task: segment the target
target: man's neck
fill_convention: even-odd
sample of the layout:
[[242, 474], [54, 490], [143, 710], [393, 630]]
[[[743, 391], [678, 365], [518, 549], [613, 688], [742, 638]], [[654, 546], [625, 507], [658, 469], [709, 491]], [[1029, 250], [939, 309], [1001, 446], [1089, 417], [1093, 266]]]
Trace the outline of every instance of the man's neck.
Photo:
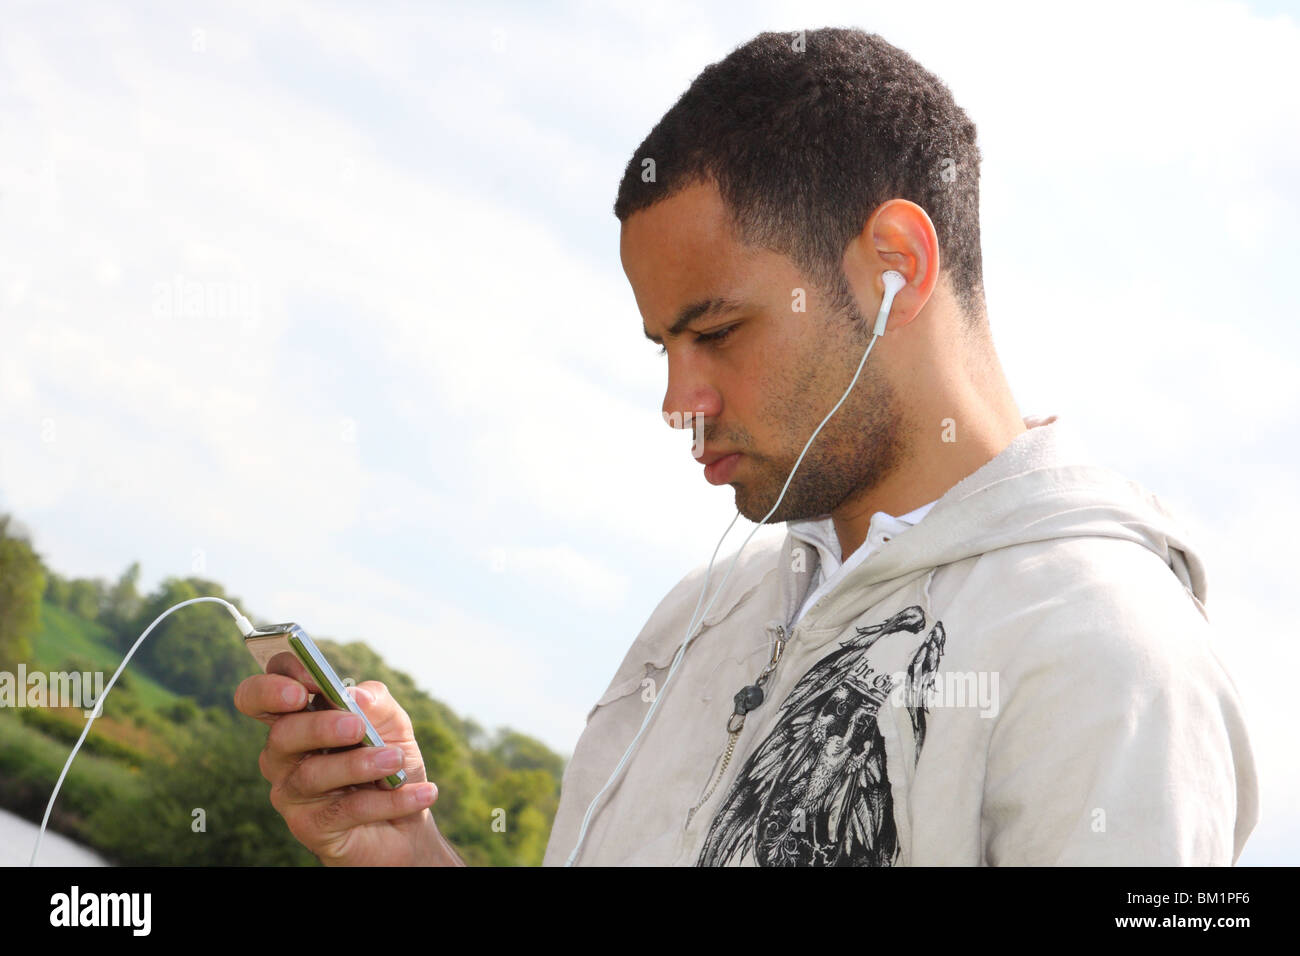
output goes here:
[[957, 483], [995, 458], [1019, 435], [1027, 430], [1017, 411], [1015, 421], [996, 419], [982, 425], [967, 422], [964, 429], [961, 418], [954, 418], [952, 431], [958, 440], [945, 441], [939, 436], [914, 445], [908, 458], [879, 484], [850, 498], [830, 514], [842, 553], [841, 560], [847, 560], [866, 540], [872, 516], [880, 511], [898, 517], [938, 499]]

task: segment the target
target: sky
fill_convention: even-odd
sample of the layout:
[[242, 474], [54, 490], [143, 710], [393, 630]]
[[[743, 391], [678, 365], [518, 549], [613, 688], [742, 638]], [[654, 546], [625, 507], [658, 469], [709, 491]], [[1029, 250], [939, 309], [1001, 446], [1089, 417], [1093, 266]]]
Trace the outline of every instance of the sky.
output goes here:
[[687, 434], [664, 427], [665, 361], [648, 341], [618, 258], [617, 185], [631, 153], [701, 69], [760, 32], [841, 25], [877, 32], [941, 77], [979, 128], [984, 279], [995, 344], [1021, 411], [1068, 420], [1102, 462], [1156, 492], [1193, 528], [1207, 561], [1218, 654], [1244, 697], [1263, 789], [1263, 817], [1240, 862], [1270, 865], [1300, 861], [1300, 776], [1290, 738], [1289, 675], [1298, 672], [1290, 568], [1298, 518], [1300, 371], [1293, 274], [1300, 207], [1300, 19], [1289, 4], [1228, 2], [1010, 3], [483, 3], [468, 5], [246, 2], [70, 5], [3, 0], [0, 76], [0, 511], [16, 516], [55, 571], [112, 580], [138, 560], [145, 590], [174, 575], [218, 580], [257, 623], [294, 621], [321, 638], [364, 640], [435, 696], [488, 728], [510, 725], [570, 754], [587, 716], [659, 599], [690, 569], [705, 562], [734, 514], [733, 492], [704, 483]]

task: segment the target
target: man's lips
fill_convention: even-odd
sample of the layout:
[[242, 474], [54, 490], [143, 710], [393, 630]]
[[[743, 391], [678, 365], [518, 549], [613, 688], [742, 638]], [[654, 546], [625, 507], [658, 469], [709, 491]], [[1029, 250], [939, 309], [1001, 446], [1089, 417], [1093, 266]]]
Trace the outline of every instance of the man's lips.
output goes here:
[[707, 452], [697, 457], [698, 462], [706, 466], [711, 465], [720, 460], [733, 454], [740, 454], [737, 452], [716, 452]]
[[730, 479], [742, 457], [742, 453], [736, 452], [729, 453], [713, 452], [698, 457], [704, 465], [704, 476], [709, 483], [716, 485], [726, 484]]

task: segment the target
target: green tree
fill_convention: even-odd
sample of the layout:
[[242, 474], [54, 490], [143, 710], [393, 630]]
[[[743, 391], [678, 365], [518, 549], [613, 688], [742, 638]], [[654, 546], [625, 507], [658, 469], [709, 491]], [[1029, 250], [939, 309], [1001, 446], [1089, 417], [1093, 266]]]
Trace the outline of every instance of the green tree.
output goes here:
[[79, 578], [68, 582], [66, 609], [89, 622], [97, 620], [104, 601], [105, 589], [103, 580]]
[[127, 647], [137, 637], [139, 632], [129, 633], [136, 623], [140, 613], [142, 599], [137, 589], [140, 572], [139, 562], [134, 562], [121, 576], [116, 583], [104, 593], [100, 614], [100, 620], [116, 637], [119, 645], [125, 641]]
[[488, 788], [487, 797], [494, 809], [495, 821], [493, 831], [504, 845], [503, 862], [509, 865], [536, 865], [542, 860], [549, 838], [551, 826], [558, 804], [559, 784], [546, 770], [510, 770], [496, 778]]
[[15, 525], [11, 528], [11, 515], [0, 515], [0, 663], [7, 665], [29, 658], [31, 651], [30, 639], [38, 626], [40, 601], [46, 587], [44, 566], [33, 549], [28, 536]]
[[100, 847], [117, 864], [132, 866], [184, 865], [189, 866], [257, 866], [316, 865], [316, 859], [295, 839], [268, 800], [269, 787], [259, 770], [258, 756], [266, 741], [266, 728], [244, 717], [213, 708], [198, 713], [185, 729], [172, 731], [180, 738], [178, 758], [146, 767], [141, 791], [125, 800], [108, 802], [92, 810], [90, 825]]
[[562, 778], [565, 765], [564, 759], [550, 750], [538, 740], [508, 728], [502, 728], [498, 733], [497, 739], [489, 751], [511, 770], [545, 770], [558, 780]]
[[[246, 650], [227, 610], [216, 604], [206, 602], [187, 607], [168, 616], [150, 634], [132, 660], [175, 693], [194, 697], [201, 706], [218, 706], [233, 712], [233, 690], [243, 678], [256, 672], [256, 664]], [[174, 605], [199, 596], [226, 597], [223, 588], [214, 582], [193, 578], [168, 578], [143, 602], [137, 617], [120, 633], [128, 635], [131, 643], [163, 612]]]
[[55, 572], [48, 570], [45, 597], [50, 603], [61, 609], [67, 609], [69, 604], [69, 588], [70, 582], [65, 578]]

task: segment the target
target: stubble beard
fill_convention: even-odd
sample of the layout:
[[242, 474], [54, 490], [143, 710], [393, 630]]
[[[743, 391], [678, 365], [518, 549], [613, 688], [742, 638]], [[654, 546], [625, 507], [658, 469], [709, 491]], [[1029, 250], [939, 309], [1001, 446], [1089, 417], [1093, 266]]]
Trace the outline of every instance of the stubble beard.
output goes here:
[[[854, 495], [876, 487], [903, 462], [907, 450], [905, 421], [899, 395], [879, 369], [873, 370], [874, 349], [851, 392], [813, 441], [768, 524], [825, 516]], [[833, 390], [815, 391], [823, 355], [807, 363], [790, 393], [773, 399], [764, 410], [765, 420], [783, 423], [780, 440], [784, 451], [775, 458], [746, 451], [744, 481], [733, 482], [737, 510], [751, 522], [760, 522], [773, 507], [805, 444], [851, 381], [869, 341], [850, 337], [847, 344], [835, 343], [843, 357], [838, 374], [829, 377]], [[860, 314], [854, 328], [864, 329]]]

